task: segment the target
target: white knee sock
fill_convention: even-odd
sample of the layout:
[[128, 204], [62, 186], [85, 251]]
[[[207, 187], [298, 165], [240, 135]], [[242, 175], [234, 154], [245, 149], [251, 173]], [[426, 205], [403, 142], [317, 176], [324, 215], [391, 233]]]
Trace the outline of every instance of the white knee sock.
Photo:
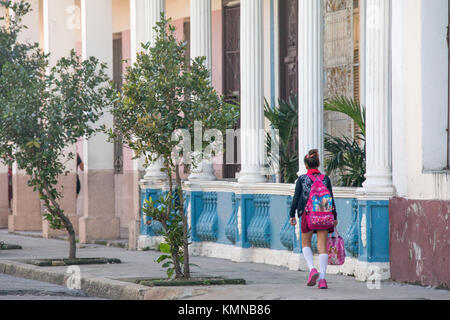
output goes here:
[[308, 265], [310, 271], [314, 268], [313, 261], [313, 255], [312, 251], [310, 247], [304, 247], [303, 249], [302, 247], [302, 252], [305, 259]]
[[327, 266], [328, 264], [328, 254], [320, 254], [319, 257], [320, 275], [319, 280], [325, 279]]

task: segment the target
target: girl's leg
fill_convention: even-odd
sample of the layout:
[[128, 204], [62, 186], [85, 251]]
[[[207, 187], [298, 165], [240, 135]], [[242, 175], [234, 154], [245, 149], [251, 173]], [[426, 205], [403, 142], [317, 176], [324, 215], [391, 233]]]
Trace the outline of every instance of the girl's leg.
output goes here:
[[318, 246], [319, 256], [320, 280], [325, 279], [327, 266], [328, 264], [328, 256], [326, 244], [328, 236], [328, 230], [323, 230], [321, 231], [317, 231], [317, 236]]
[[311, 241], [313, 232], [309, 232], [311, 233], [302, 233], [302, 252], [305, 259], [308, 265], [310, 271], [314, 268], [313, 261], [313, 254], [311, 248]]

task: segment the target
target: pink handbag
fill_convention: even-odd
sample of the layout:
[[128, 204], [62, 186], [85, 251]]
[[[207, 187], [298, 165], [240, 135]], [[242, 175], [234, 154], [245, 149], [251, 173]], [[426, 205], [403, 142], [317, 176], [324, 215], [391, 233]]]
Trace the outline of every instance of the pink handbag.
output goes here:
[[345, 247], [343, 238], [341, 236], [340, 237], [335, 227], [335, 229], [336, 237], [328, 237], [327, 241], [328, 263], [330, 265], [343, 265], [345, 262]]

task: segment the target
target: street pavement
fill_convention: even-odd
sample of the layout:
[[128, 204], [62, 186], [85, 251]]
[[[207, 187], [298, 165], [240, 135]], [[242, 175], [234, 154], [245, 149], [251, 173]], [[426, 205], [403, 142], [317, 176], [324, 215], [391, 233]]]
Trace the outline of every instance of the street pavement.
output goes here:
[[[378, 290], [364, 282], [355, 281], [353, 277], [341, 275], [327, 275], [329, 290], [320, 290], [315, 287], [306, 287], [307, 272], [287, 270], [287, 268], [255, 263], [236, 263], [228, 260], [212, 258], [191, 256], [191, 262], [200, 267], [192, 267], [192, 276], [223, 276], [229, 278], [242, 278], [246, 280], [247, 285], [236, 285], [197, 287], [186, 288], [184, 296], [177, 298], [185, 300], [332, 300], [340, 299], [355, 300], [450, 300], [449, 290], [398, 283], [387, 281], [382, 282]], [[94, 265], [86, 265], [80, 266], [81, 277], [99, 277], [124, 281], [128, 278], [139, 277], [146, 277], [150, 278], [165, 277], [165, 270], [155, 261], [162, 253], [154, 251], [132, 251], [120, 248], [91, 244], [78, 244], [77, 257], [104, 257], [121, 259], [122, 264]], [[64, 240], [35, 238], [8, 234], [6, 230], [0, 230], [0, 240], [10, 244], [17, 244], [23, 246], [22, 250], [0, 250], [0, 260], [22, 262], [26, 259], [37, 258], [65, 258], [68, 253], [68, 242]], [[33, 290], [41, 288], [45, 292], [64, 292], [68, 294], [68, 290], [62, 291], [60, 287], [45, 287], [41, 284], [36, 284]], [[68, 271], [67, 267], [40, 267], [44, 270], [64, 274]], [[14, 288], [7, 278], [0, 277], [0, 287]], [[74, 294], [70, 298], [82, 299], [87, 298]], [[69, 295], [62, 295], [61, 298], [69, 298]]]
[[0, 300], [99, 300], [99, 298], [94, 297], [90, 297], [78, 290], [69, 289], [66, 287], [33, 280], [25, 279], [3, 274], [0, 274]]

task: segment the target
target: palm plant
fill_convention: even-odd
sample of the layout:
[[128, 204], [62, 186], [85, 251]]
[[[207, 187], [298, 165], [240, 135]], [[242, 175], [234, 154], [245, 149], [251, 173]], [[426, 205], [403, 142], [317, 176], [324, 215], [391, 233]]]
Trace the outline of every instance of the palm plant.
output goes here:
[[337, 185], [348, 187], [360, 187], [365, 179], [365, 125], [366, 113], [365, 109], [360, 103], [353, 99], [344, 97], [338, 97], [325, 101], [323, 110], [337, 112], [345, 114], [351, 118], [357, 126], [359, 131], [354, 138], [346, 137], [334, 137], [328, 134], [325, 135], [325, 149], [327, 152], [325, 159], [326, 174], [330, 175], [334, 173], [338, 173], [338, 178]]
[[[299, 169], [298, 158], [298, 143], [296, 140], [294, 149], [291, 146], [291, 141], [294, 131], [298, 124], [298, 110], [297, 97], [293, 94], [288, 101], [279, 100], [279, 108], [272, 108], [269, 103], [265, 101], [264, 113], [266, 118], [270, 121], [274, 129], [278, 130], [279, 136], [279, 155], [271, 154], [272, 159], [280, 164], [280, 179], [282, 183], [294, 183], [297, 178], [298, 178], [297, 173]], [[271, 135], [267, 133], [266, 146], [268, 150], [271, 150]]]

